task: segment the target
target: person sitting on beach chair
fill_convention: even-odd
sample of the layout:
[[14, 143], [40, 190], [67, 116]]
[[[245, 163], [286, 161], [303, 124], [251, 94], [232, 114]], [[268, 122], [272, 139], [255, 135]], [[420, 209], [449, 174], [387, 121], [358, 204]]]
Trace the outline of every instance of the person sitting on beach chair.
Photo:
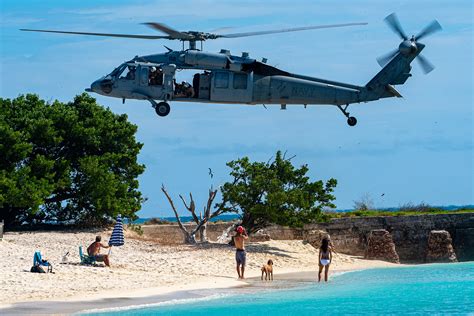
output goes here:
[[91, 244], [87, 249], [87, 252], [89, 256], [94, 258], [96, 261], [100, 262], [104, 262], [107, 267], [110, 267], [109, 260], [109, 256], [105, 254], [100, 254], [100, 249], [103, 248], [109, 248], [110, 246], [102, 244], [101, 241], [101, 236], [96, 236], [96, 241]]

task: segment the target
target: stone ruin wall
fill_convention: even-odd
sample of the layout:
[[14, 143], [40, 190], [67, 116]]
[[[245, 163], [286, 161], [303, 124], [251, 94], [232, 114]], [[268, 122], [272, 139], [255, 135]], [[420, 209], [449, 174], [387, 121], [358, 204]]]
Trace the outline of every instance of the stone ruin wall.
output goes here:
[[[180, 244], [184, 243], [184, 236], [177, 224], [168, 224], [164, 225], [143, 225], [142, 228], [144, 233], [143, 236], [157, 241], [157, 242], [165, 244]], [[303, 230], [275, 225], [272, 226], [268, 227], [263, 231], [275, 240], [303, 240]], [[212, 223], [212, 222], [207, 225], [207, 236], [210, 241], [216, 241], [230, 226], [234, 224], [233, 222], [226, 222]], [[183, 224], [189, 232], [197, 226], [192, 223], [185, 223]], [[199, 240], [199, 231], [196, 235], [196, 240]], [[252, 237], [250, 237], [250, 241], [252, 241]], [[261, 241], [259, 237], [257, 241]]]
[[[454, 250], [459, 261], [465, 261], [474, 260], [474, 213], [457, 214], [378, 217], [348, 218], [334, 219], [326, 223], [304, 225], [304, 229], [296, 229], [274, 225], [265, 229], [264, 233], [269, 235], [272, 240], [306, 240], [309, 233], [316, 231], [325, 231], [329, 234], [336, 251], [359, 256], [364, 256], [367, 248], [367, 239], [371, 230], [386, 229], [391, 235], [401, 262], [424, 262], [428, 245], [428, 238], [432, 230], [447, 230], [451, 237]], [[154, 239], [160, 243], [169, 244], [184, 243], [184, 236], [176, 224], [170, 225], [143, 225], [144, 237]], [[208, 224], [207, 233], [209, 240], [214, 241], [234, 223], [220, 222]], [[184, 225], [190, 228], [196, 225], [190, 223]]]
[[[161, 225], [142, 225], [143, 235], [146, 238], [150, 238], [160, 243], [167, 244], [180, 244], [184, 243], [184, 236], [182, 232], [177, 224], [165, 224]], [[232, 223], [225, 222], [227, 223], [209, 223], [207, 226], [207, 235], [208, 239], [212, 241], [216, 241], [217, 239]], [[187, 223], [183, 223], [189, 232], [197, 226], [195, 224]], [[199, 242], [199, 233], [197, 233], [196, 238]]]
[[456, 214], [430, 215], [405, 216], [349, 218], [334, 219], [327, 223], [315, 224], [306, 225], [304, 229], [307, 232], [317, 230], [322, 230], [326, 231], [330, 234], [332, 242], [338, 252], [361, 256], [364, 256], [368, 238], [370, 231], [378, 229], [385, 229], [390, 233], [395, 244], [397, 252], [402, 262], [417, 262], [424, 261], [426, 254], [428, 243], [428, 238], [432, 230], [445, 230], [450, 233], [453, 243], [454, 250], [459, 261], [467, 261], [474, 260], [474, 213], [460, 213]]

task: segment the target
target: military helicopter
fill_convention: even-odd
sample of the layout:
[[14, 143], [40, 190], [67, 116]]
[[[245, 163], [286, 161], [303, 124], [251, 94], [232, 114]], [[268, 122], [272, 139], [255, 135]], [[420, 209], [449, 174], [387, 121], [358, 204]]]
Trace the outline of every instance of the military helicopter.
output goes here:
[[[164, 36], [98, 33], [29, 29], [20, 29], [26, 31], [143, 39], [157, 39], [178, 40], [183, 43], [182, 51], [176, 51], [164, 46], [169, 50], [165, 53], [144, 56], [137, 56], [114, 69], [111, 73], [93, 82], [86, 91], [117, 98], [128, 99], [148, 100], [159, 116], [167, 116], [170, 112], [169, 102], [174, 101], [213, 103], [250, 104], [279, 104], [284, 111], [289, 104], [315, 105], [336, 105], [347, 118], [347, 123], [354, 127], [358, 121], [347, 111], [349, 104], [367, 102], [390, 97], [402, 97], [393, 85], [403, 84], [410, 77], [411, 63], [417, 56], [424, 73], [432, 71], [435, 67], [419, 53], [426, 47], [419, 40], [441, 29], [440, 25], [435, 19], [417, 35], [410, 38], [404, 32], [394, 12], [385, 18], [388, 25], [402, 40], [397, 49], [377, 59], [382, 68], [366, 85], [362, 86], [339, 82], [291, 73], [267, 64], [267, 59], [257, 61], [244, 52], [241, 56], [231, 55], [229, 50], [224, 49], [217, 53], [203, 52], [202, 45], [204, 41], [225, 38], [234, 38], [317, 29], [364, 25], [368, 23], [353, 23], [313, 26], [243, 33], [219, 34], [193, 31], [181, 32], [159, 23], [150, 22], [143, 24], [168, 35]], [[193, 75], [192, 84], [176, 82], [176, 72], [185, 69], [198, 71]], [[196, 43], [200, 41], [201, 49], [197, 48]], [[185, 43], [189, 43], [189, 49], [184, 48]]]

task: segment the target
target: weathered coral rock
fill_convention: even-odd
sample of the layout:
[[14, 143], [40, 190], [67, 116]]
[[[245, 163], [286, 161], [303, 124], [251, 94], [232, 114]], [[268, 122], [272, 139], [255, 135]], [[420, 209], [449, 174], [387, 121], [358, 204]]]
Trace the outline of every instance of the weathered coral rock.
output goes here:
[[321, 245], [321, 242], [323, 238], [330, 238], [329, 233], [323, 230], [309, 230], [303, 232], [303, 241], [304, 243], [308, 243], [318, 250]]
[[457, 262], [457, 258], [452, 245], [452, 239], [448, 231], [444, 230], [431, 230], [429, 236], [428, 241], [428, 245], [426, 255], [426, 262]]
[[269, 234], [264, 230], [260, 230], [255, 233], [251, 235], [250, 236], [250, 241], [253, 242], [259, 242], [272, 240]]
[[365, 258], [370, 259], [375, 259], [387, 261], [395, 263], [399, 263], [399, 257], [396, 251], [394, 242], [393, 242], [391, 234], [387, 230], [383, 229], [376, 229], [370, 231], [367, 243]]

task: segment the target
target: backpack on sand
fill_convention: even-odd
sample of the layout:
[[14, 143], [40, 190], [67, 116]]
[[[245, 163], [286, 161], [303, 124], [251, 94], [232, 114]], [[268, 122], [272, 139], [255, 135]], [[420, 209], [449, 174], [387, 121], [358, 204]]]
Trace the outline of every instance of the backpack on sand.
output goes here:
[[37, 273], [46, 273], [42, 267], [38, 265], [35, 265], [34, 267], [33, 265], [30, 271], [30, 272]]

